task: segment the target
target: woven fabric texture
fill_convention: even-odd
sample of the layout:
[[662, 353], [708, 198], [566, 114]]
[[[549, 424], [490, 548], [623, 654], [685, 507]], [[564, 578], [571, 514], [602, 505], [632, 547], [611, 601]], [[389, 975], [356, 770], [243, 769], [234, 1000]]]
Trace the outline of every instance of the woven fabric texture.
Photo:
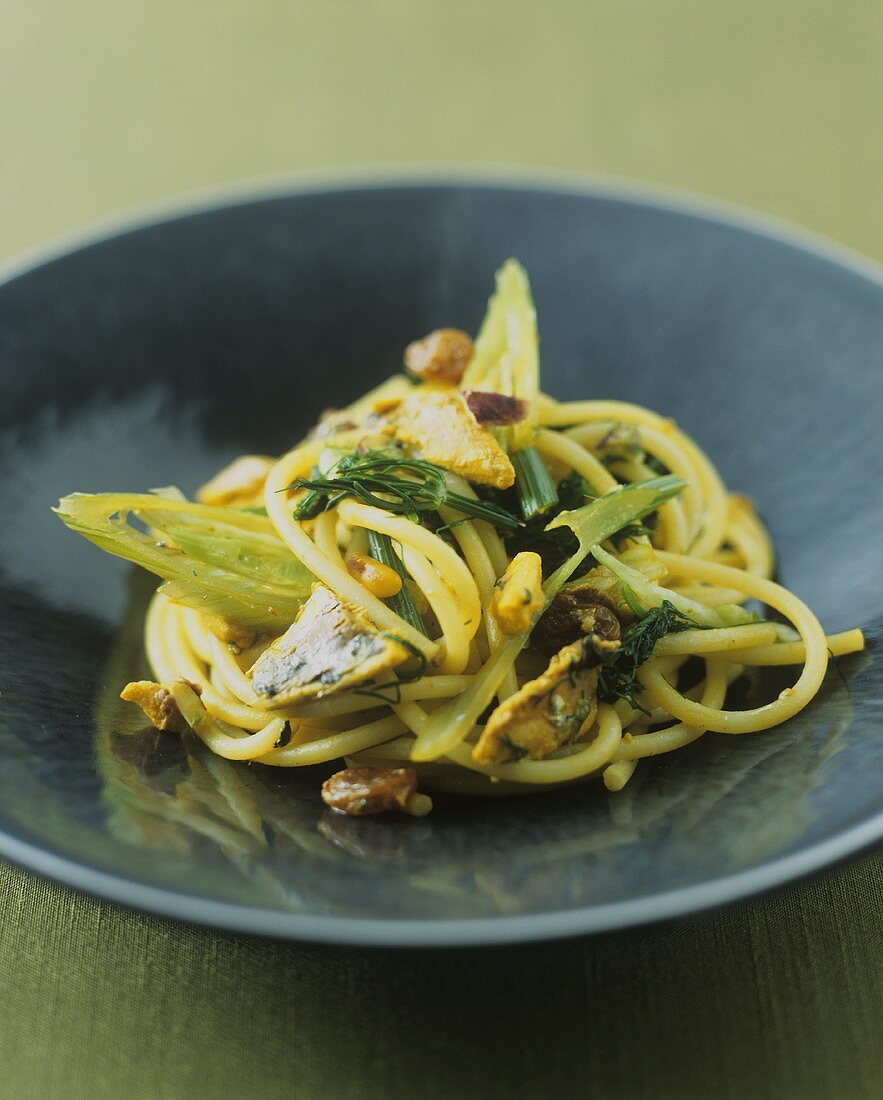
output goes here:
[[874, 854], [779, 893], [682, 922], [590, 939], [495, 949], [424, 952], [344, 950], [230, 936], [124, 910], [43, 881], [8, 865], [0, 865], [4, 918], [0, 931], [0, 1096], [24, 1100], [237, 1098], [483, 1100], [490, 1098], [733, 1098], [877, 1100], [883, 1083], [883, 931], [880, 888], [883, 853]]

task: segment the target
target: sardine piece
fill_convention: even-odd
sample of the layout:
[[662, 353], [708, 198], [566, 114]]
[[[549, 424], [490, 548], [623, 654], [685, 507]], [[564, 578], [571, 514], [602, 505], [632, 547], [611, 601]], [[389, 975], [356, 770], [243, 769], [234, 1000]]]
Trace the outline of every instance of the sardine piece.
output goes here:
[[599, 662], [604, 651], [618, 649], [619, 642], [604, 642], [595, 637], [586, 637], [565, 647], [553, 657], [544, 673], [504, 701], [493, 711], [473, 751], [473, 759], [480, 762], [502, 762], [527, 756], [533, 759], [543, 759], [560, 747], [574, 742], [590, 727], [597, 712], [596, 694]]
[[385, 430], [401, 442], [418, 448], [426, 460], [460, 475], [475, 484], [492, 486], [501, 489], [510, 488], [515, 479], [515, 471], [509, 458], [490, 430], [478, 424], [459, 392], [450, 388], [427, 386], [416, 389], [394, 410], [391, 423]]
[[294, 624], [261, 655], [248, 673], [255, 691], [272, 706], [281, 707], [308, 699], [320, 698], [369, 681], [404, 662], [412, 654], [402, 643], [378, 632], [360, 610], [344, 603], [325, 586], [317, 583]]

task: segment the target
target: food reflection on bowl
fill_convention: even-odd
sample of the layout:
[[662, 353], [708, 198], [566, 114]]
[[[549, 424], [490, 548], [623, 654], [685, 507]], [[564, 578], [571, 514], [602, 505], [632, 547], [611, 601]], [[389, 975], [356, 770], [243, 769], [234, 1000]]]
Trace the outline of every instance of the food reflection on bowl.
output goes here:
[[[223, 860], [248, 882], [257, 897], [295, 910], [314, 904], [345, 917], [364, 904], [356, 884], [377, 862], [386, 865], [414, 900], [425, 894], [427, 912], [442, 893], [447, 907], [460, 916], [516, 913], [567, 902], [582, 890], [594, 897], [606, 878], [614, 881], [625, 850], [632, 861], [643, 849], [658, 864], [660, 848], [674, 861], [708, 854], [709, 822], [713, 821], [720, 872], [734, 871], [760, 859], [806, 827], [809, 797], [820, 781], [821, 769], [836, 754], [853, 715], [848, 683], [871, 658], [862, 654], [843, 660], [842, 673], [829, 677], [813, 709], [796, 718], [775, 738], [756, 737], [736, 745], [728, 738], [707, 738], [688, 748], [692, 765], [682, 770], [660, 758], [623, 791], [570, 791], [562, 807], [548, 794], [523, 795], [494, 809], [494, 823], [502, 838], [490, 854], [448, 839], [443, 818], [355, 820], [327, 809], [317, 796], [317, 783], [292, 783], [290, 774], [242, 765], [217, 757], [191, 733], [182, 737], [152, 729], [136, 711], [121, 702], [114, 687], [120, 677], [135, 678], [144, 667], [139, 632], [152, 585], [142, 574], [133, 573], [131, 606], [106, 672], [106, 688], [96, 703], [96, 748], [110, 830], [123, 841], [170, 857], [183, 852], [200, 861]], [[542, 799], [556, 839], [523, 838], [518, 828], [523, 798]], [[745, 687], [740, 704], [747, 706], [787, 683], [787, 671], [771, 669]], [[347, 870], [349, 886], [315, 891], [322, 874], [302, 875], [325, 861]], [[572, 817], [569, 798], [591, 799], [591, 817]], [[477, 803], [448, 796], [458, 815], [477, 815]], [[314, 884], [309, 898], [304, 896], [304, 879]]]

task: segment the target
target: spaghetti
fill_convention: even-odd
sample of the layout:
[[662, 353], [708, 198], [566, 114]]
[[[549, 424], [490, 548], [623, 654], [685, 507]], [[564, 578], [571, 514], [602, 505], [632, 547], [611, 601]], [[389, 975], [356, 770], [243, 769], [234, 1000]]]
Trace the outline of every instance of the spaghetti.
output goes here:
[[[535, 315], [525, 274], [513, 260], [498, 273], [496, 290], [474, 346], [464, 334], [445, 329], [409, 347], [405, 359], [412, 377], [397, 376], [348, 408], [326, 416], [310, 437], [276, 460], [247, 456], [211, 481], [193, 504], [176, 491], [65, 497], [58, 511], [65, 522], [107, 550], [144, 565], [165, 579], [147, 614], [144, 645], [156, 682], [131, 683], [124, 692], [161, 728], [190, 728], [218, 756], [285, 768], [347, 761], [346, 799], [337, 779], [326, 784], [325, 801], [350, 813], [396, 808], [420, 815], [432, 806], [409, 776], [426, 788], [491, 793], [551, 787], [599, 775], [609, 790], [622, 790], [642, 759], [682, 748], [709, 731], [734, 735], [768, 730], [800, 712], [820, 690], [830, 658], [863, 649], [860, 629], [828, 637], [808, 606], [771, 578], [774, 562], [770, 539], [747, 498], [729, 493], [707, 455], [673, 421], [635, 404], [609, 400], [558, 402], [539, 391]], [[725, 706], [729, 685], [755, 666], [798, 666], [795, 683], [761, 706], [736, 711]]]

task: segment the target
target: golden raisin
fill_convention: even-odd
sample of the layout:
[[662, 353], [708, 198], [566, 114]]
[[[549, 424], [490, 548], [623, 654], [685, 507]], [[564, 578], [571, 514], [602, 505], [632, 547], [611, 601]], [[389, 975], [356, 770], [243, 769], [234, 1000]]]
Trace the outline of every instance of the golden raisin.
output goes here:
[[377, 768], [357, 766], [336, 773], [322, 784], [321, 797], [327, 806], [342, 813], [359, 816], [397, 810], [406, 810], [410, 801], [417, 791], [417, 774], [413, 769], [403, 767], [389, 768]]
[[404, 354], [404, 362], [409, 372], [425, 381], [444, 383], [455, 385], [459, 384], [473, 353], [473, 342], [467, 333], [454, 329], [439, 329], [425, 337], [408, 345]]

